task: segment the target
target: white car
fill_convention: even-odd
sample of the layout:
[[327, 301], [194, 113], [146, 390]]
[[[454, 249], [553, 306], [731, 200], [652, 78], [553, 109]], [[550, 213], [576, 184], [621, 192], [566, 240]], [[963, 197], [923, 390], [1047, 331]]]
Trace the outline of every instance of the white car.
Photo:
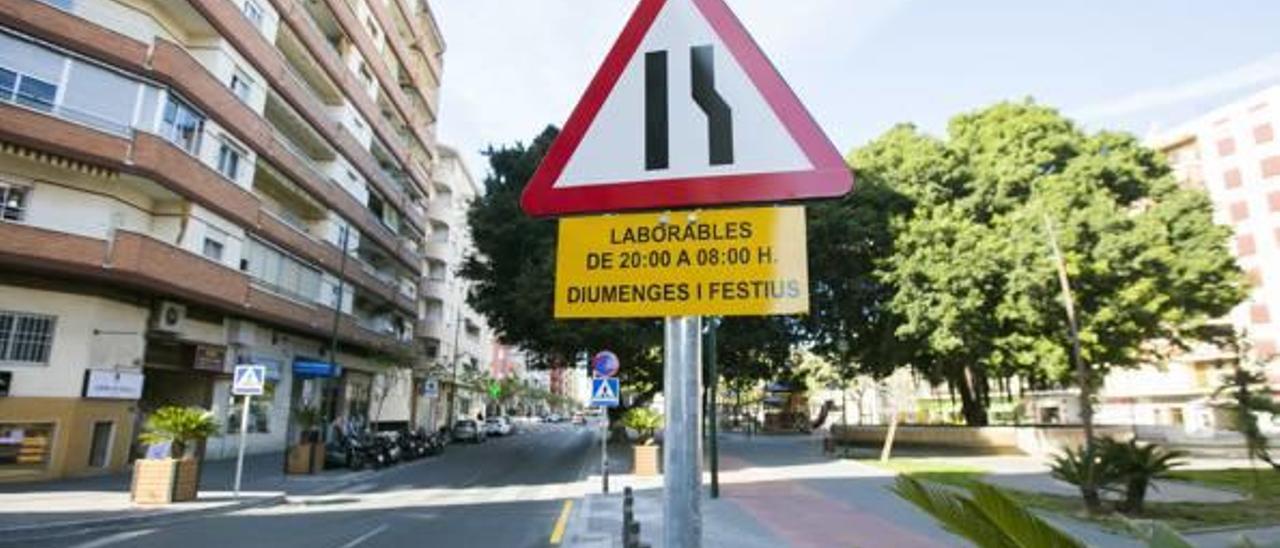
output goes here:
[[513, 426], [509, 418], [504, 416], [498, 417], [490, 417], [485, 422], [485, 434], [493, 436], [506, 436], [511, 434], [513, 430]]

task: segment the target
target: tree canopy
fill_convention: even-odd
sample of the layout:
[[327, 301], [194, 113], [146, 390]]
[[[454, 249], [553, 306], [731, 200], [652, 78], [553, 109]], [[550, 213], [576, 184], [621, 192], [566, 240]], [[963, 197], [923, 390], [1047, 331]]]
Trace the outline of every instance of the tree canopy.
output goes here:
[[[954, 117], [942, 139], [907, 125], [897, 126], [848, 156], [858, 175], [857, 190], [842, 199], [808, 204], [811, 314], [800, 318], [727, 318], [721, 327], [719, 356], [724, 379], [741, 383], [772, 378], [790, 370], [797, 347], [820, 355], [847, 379], [863, 373], [881, 378], [907, 366], [932, 383], [946, 382], [959, 396], [966, 422], [985, 425], [990, 386], [1017, 376], [1035, 388], [1071, 384], [1070, 338], [1047, 232], [1053, 230], [1062, 248], [1079, 319], [1082, 361], [1094, 372], [1145, 363], [1155, 350], [1173, 348], [1197, 336], [1205, 322], [1225, 314], [1246, 296], [1245, 280], [1227, 249], [1230, 230], [1213, 224], [1211, 203], [1203, 192], [1178, 187], [1162, 157], [1126, 133], [1085, 131], [1053, 109], [1026, 101], [1003, 103]], [[468, 216], [478, 253], [466, 261], [460, 273], [474, 283], [469, 296], [473, 308], [486, 315], [505, 342], [530, 350], [534, 366], [566, 365], [579, 353], [609, 348], [623, 360], [623, 382], [645, 397], [660, 389], [662, 328], [660, 320], [561, 321], [552, 319], [556, 221], [529, 218], [520, 211], [519, 197], [557, 133], [549, 127], [530, 143], [490, 149], [486, 193], [475, 201]]]
[[1246, 296], [1243, 279], [1227, 249], [1229, 230], [1213, 224], [1211, 204], [1203, 193], [1178, 187], [1161, 157], [1129, 135], [1109, 132], [1089, 134], [1052, 109], [1029, 101], [1001, 104], [953, 118], [944, 140], [925, 135], [910, 125], [898, 126], [849, 156], [859, 176], [859, 190], [837, 203], [813, 208], [811, 242], [816, 307], [827, 306], [809, 322], [819, 348], [831, 358], [850, 360], [863, 371], [879, 375], [908, 364], [933, 382], [944, 380], [959, 393], [966, 422], [985, 425], [989, 380], [1019, 376], [1037, 385], [1070, 383], [1068, 328], [1046, 232], [1051, 227], [1059, 236], [1078, 310], [1083, 360], [1095, 371], [1143, 364], [1156, 341], [1175, 344], [1193, 336], [1205, 321], [1225, 314]]

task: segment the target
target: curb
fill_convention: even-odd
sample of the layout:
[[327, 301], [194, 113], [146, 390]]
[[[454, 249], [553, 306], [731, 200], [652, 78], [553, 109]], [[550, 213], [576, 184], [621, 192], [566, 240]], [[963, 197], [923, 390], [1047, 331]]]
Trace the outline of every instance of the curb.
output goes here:
[[[275, 506], [288, 503], [290, 494], [283, 492], [278, 494], [249, 499], [225, 505], [195, 509], [175, 508], [147, 514], [18, 526], [0, 529], [0, 546], [21, 545], [32, 541], [74, 537], [97, 533], [119, 532], [157, 525], [166, 525], [199, 518], [215, 516], [255, 508]], [[354, 473], [306, 493], [299, 493], [292, 496], [324, 496], [374, 477], [381, 471], [366, 471]]]
[[0, 529], [0, 546], [22, 544], [37, 540], [45, 540], [86, 535], [91, 533], [123, 531], [145, 526], [174, 523], [191, 519], [223, 514], [252, 508], [273, 506], [284, 503], [287, 499], [283, 493], [215, 507], [188, 510], [174, 509], [153, 514], [124, 516], [120, 517], [29, 525]]

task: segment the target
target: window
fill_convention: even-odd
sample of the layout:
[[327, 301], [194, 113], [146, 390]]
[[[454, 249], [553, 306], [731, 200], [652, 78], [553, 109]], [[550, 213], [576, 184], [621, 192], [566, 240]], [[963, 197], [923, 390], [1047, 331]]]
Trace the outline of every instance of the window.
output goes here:
[[161, 130], [161, 135], [174, 144], [190, 153], [194, 154], [198, 153], [205, 118], [192, 107], [170, 93], [164, 112]]
[[50, 353], [55, 327], [55, 317], [49, 316], [8, 312], [0, 312], [0, 362], [12, 362], [34, 364], [46, 364]]
[[1274, 136], [1273, 127], [1269, 124], [1265, 124], [1254, 127], [1253, 134], [1256, 143], [1260, 144], [1267, 143], [1273, 140]]
[[25, 187], [8, 186], [0, 184], [0, 220], [7, 221], [14, 221], [19, 222], [24, 220], [29, 189]]
[[43, 111], [47, 112], [52, 110], [57, 93], [57, 85], [26, 74], [22, 74], [6, 69], [0, 68], [0, 96], [5, 100]]
[[239, 169], [241, 162], [242, 152], [236, 147], [225, 140], [220, 145], [217, 166], [217, 171], [227, 178], [233, 181], [237, 181], [239, 176]]
[[253, 23], [255, 27], [261, 28], [263, 23], [264, 15], [262, 8], [255, 0], [246, 0], [243, 6], [243, 13], [248, 20]]
[[92, 431], [88, 466], [92, 468], [104, 468], [109, 465], [112, 440], [114, 427], [114, 423], [110, 421], [99, 421], [94, 423]]
[[1230, 189], [1239, 188], [1242, 184], [1242, 175], [1239, 169], [1233, 168], [1228, 170], [1224, 174], [1224, 180], [1225, 188]]
[[237, 70], [233, 75], [229, 83], [229, 87], [233, 94], [237, 96], [242, 102], [248, 102], [251, 95], [252, 80], [242, 72]]
[[202, 253], [205, 257], [218, 262], [221, 262], [223, 258], [224, 244], [211, 238], [206, 237], [204, 241]]
[[319, 301], [321, 272], [270, 245], [255, 239], [249, 239], [246, 243], [244, 269], [259, 282], [277, 291], [300, 298], [309, 302]]
[[40, 0], [44, 3], [57, 8], [67, 11], [73, 10], [73, 0]]
[[54, 428], [53, 423], [0, 423], [0, 470], [17, 468], [42, 469], [47, 465], [51, 454]]
[[1229, 156], [1235, 153], [1236, 148], [1234, 138], [1225, 138], [1218, 141], [1216, 146], [1219, 156]]

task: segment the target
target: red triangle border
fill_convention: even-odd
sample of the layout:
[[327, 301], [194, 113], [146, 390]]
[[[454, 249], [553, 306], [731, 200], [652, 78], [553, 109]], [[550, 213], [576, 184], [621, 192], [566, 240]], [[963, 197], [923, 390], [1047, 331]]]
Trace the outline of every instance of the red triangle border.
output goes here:
[[745, 71], [815, 169], [803, 171], [710, 176], [651, 181], [637, 181], [564, 188], [554, 186], [668, 0], [642, 0], [523, 193], [521, 203], [525, 213], [536, 217], [562, 215], [713, 206], [741, 203], [782, 202], [842, 196], [851, 190], [854, 182], [853, 173], [798, 98], [723, 0], [691, 0]]

